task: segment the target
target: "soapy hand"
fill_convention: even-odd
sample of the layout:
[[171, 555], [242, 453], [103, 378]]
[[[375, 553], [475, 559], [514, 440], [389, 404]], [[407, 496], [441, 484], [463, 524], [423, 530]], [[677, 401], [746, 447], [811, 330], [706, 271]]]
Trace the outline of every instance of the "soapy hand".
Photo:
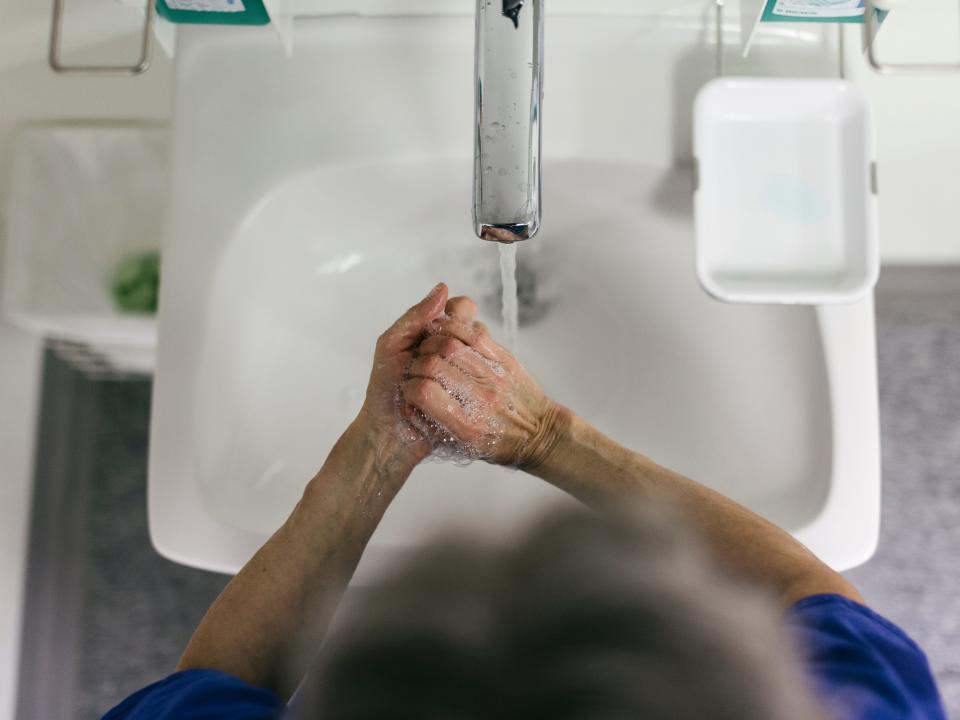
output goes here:
[[406, 370], [414, 359], [414, 351], [427, 334], [435, 321], [443, 315], [448, 293], [447, 286], [441, 283], [436, 286], [418, 303], [408, 310], [386, 331], [377, 340], [373, 365], [363, 406], [360, 413], [360, 418], [372, 433], [382, 438], [399, 438], [412, 456], [413, 463], [419, 462], [430, 453], [432, 446], [422, 435], [412, 433], [399, 413], [398, 389], [405, 377]]
[[455, 443], [454, 453], [468, 459], [483, 459], [494, 463], [529, 468], [540, 463], [553, 442], [552, 436], [562, 409], [548, 398], [535, 380], [508, 351], [493, 340], [485, 326], [476, 320], [477, 305], [468, 297], [450, 299], [443, 315], [433, 323], [431, 333], [419, 344], [402, 386], [405, 413], [412, 423], [436, 447], [438, 443]]

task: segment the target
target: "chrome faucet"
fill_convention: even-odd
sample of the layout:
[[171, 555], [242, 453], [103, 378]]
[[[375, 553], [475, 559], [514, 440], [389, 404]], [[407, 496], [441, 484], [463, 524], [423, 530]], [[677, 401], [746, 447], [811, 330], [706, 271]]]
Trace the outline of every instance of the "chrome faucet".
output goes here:
[[543, 29], [543, 0], [477, 0], [476, 13], [475, 84], [475, 132], [473, 217], [475, 233], [482, 239], [509, 243], [534, 237], [540, 226], [540, 177]]

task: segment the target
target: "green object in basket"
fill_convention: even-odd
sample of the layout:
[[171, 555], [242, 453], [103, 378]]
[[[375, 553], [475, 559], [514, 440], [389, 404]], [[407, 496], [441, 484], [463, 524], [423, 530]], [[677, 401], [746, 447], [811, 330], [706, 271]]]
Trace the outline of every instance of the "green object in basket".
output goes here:
[[156, 312], [158, 300], [160, 260], [159, 252], [151, 251], [126, 258], [118, 267], [114, 274], [112, 282], [112, 293], [116, 305], [121, 311], [134, 313], [151, 314]]

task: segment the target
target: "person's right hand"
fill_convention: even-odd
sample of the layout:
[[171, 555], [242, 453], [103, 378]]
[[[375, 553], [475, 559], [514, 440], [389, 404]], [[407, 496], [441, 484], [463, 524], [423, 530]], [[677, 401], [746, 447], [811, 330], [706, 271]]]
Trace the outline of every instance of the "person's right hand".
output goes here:
[[553, 445], [562, 408], [547, 397], [537, 382], [508, 351], [493, 340], [485, 326], [476, 320], [477, 305], [468, 297], [458, 297], [448, 301], [445, 315], [435, 322], [431, 334], [421, 342], [402, 388], [403, 398], [415, 418], [418, 412], [448, 432], [474, 456], [494, 463], [529, 468], [540, 464]]

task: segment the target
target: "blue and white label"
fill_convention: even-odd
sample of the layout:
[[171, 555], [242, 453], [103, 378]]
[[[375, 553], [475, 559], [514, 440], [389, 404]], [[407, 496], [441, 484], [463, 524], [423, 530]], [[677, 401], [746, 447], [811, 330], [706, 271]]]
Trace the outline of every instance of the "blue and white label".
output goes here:
[[165, 0], [168, 7], [172, 10], [179, 10], [205, 12], [245, 12], [245, 7], [242, 0]]
[[773, 14], [786, 17], [805, 18], [829, 19], [861, 17], [864, 12], [864, 0], [776, 0], [772, 9]]

